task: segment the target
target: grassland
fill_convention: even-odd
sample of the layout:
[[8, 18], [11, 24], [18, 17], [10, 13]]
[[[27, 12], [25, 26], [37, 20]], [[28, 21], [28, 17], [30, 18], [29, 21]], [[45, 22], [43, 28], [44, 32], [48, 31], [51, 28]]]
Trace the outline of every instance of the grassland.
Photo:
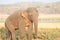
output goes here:
[[[60, 40], [60, 29], [56, 28], [38, 28], [38, 39], [41, 40]], [[7, 34], [7, 32], [5, 28], [3, 26], [0, 30], [0, 37], [4, 40], [6, 40]], [[19, 40], [19, 30], [16, 30], [16, 36], [17, 40]], [[32, 34], [33, 36], [33, 40], [34, 38], [34, 33]]]

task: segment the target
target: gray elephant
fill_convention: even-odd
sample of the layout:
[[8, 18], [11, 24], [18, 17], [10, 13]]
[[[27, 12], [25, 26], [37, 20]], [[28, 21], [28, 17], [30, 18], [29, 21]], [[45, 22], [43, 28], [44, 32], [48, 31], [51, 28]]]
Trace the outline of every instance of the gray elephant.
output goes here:
[[32, 32], [33, 28], [33, 24], [34, 24], [34, 28], [35, 38], [37, 38], [37, 33], [38, 21], [38, 14], [39, 16], [37, 8], [31, 7], [30, 7], [25, 10], [19, 10], [15, 12], [8, 17], [5, 22], [5, 26], [8, 30], [8, 35], [9, 33], [7, 40], [10, 40], [12, 36], [12, 40], [16, 40], [15, 31], [17, 29], [21, 30], [20, 31], [20, 36], [21, 40], [24, 40], [25, 35], [26, 37], [25, 32], [25, 27], [29, 28], [28, 29], [28, 40], [32, 40], [32, 34], [33, 30]]

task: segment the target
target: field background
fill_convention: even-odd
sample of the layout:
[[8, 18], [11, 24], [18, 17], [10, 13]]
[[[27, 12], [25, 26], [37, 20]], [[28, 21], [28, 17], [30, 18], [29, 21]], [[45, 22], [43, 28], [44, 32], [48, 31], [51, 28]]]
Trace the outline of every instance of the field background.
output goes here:
[[[28, 8], [29, 7], [34, 7], [38, 8], [39, 13], [38, 22], [38, 39], [41, 40], [60, 40], [60, 2], [48, 3], [34, 2], [22, 2], [24, 3], [19, 3], [8, 5], [0, 5], [0, 36], [4, 39], [2, 40], [6, 40], [6, 31], [4, 23], [7, 17], [13, 13], [14, 11]], [[18, 37], [19, 33], [18, 35], [19, 31], [17, 29], [16, 34], [18, 39], [19, 39], [19, 35]], [[34, 32], [33, 35], [34, 36]], [[3, 37], [3, 35], [4, 35], [4, 36]], [[35, 37], [33, 37], [33, 38], [34, 38]]]

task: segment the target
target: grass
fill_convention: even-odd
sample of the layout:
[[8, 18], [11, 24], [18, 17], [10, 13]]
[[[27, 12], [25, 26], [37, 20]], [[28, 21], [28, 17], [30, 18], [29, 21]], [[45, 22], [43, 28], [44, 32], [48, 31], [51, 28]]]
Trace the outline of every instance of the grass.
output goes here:
[[[55, 28], [57, 29], [51, 28], [39, 28], [38, 31], [38, 39], [45, 40], [53, 40], [58, 37], [60, 37], [60, 29]], [[1, 28], [0, 31], [0, 36], [1, 36], [3, 40], [6, 40], [7, 34], [7, 32], [5, 28]], [[16, 36], [17, 40], [20, 40], [19, 34], [19, 30], [16, 30]], [[33, 36], [33, 40], [34, 38], [34, 33], [32, 34]]]
[[40, 29], [38, 35], [38, 37], [44, 40], [54, 40], [55, 38], [60, 37], [59, 33], [60, 35], [60, 29], [51, 29], [43, 28], [45, 29]]

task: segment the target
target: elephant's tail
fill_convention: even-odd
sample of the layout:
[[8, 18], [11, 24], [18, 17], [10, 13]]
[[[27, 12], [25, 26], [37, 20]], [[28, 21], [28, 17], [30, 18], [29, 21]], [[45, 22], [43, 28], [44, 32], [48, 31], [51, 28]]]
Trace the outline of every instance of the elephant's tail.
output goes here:
[[6, 22], [5, 23], [5, 28], [9, 29], [8, 28]]

